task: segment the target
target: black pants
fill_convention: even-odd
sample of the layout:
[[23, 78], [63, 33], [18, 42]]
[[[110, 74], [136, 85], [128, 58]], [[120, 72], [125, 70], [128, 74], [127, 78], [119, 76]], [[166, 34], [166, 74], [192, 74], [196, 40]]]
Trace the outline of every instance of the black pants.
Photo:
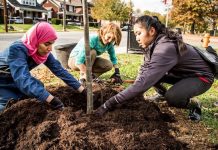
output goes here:
[[[186, 108], [191, 98], [198, 95], [202, 94], [208, 90], [209, 90], [212, 84], [204, 82], [197, 77], [186, 78], [184, 79], [180, 79], [166, 76], [163, 78], [154, 86], [157, 90], [158, 92], [158, 89], [161, 89], [161, 83], [167, 83], [173, 85], [165, 92], [164, 96], [170, 106], [181, 108]], [[162, 89], [161, 91], [163, 91]]]

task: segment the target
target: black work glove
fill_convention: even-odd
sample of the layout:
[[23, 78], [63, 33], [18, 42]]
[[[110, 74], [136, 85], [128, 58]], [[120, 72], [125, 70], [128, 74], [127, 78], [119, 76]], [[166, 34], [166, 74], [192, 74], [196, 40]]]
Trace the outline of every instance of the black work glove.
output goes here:
[[123, 82], [121, 78], [119, 68], [115, 68], [115, 70], [114, 74], [109, 78], [112, 79], [112, 82], [117, 83], [118, 83], [122, 84]]
[[87, 95], [87, 89], [85, 87], [84, 89], [81, 93], [83, 97], [84, 96], [86, 99]]
[[50, 104], [50, 107], [54, 110], [63, 110], [64, 106], [64, 104], [56, 97], [54, 97], [49, 104]]
[[111, 110], [113, 110], [116, 106], [116, 105], [120, 103], [114, 98], [116, 97], [112, 97], [103, 104], [99, 107], [98, 107], [94, 113], [95, 116], [97, 117], [101, 117], [106, 113]]

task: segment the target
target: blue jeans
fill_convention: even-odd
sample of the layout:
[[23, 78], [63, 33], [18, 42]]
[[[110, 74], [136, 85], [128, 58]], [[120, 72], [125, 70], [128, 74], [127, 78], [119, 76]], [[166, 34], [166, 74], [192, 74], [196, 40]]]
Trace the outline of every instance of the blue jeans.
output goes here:
[[14, 99], [12, 100], [17, 100], [24, 96], [24, 94], [20, 92], [20, 91], [16, 86], [14, 83], [13, 79], [12, 78], [0, 77], [0, 112], [4, 110], [6, 105], [9, 100]]

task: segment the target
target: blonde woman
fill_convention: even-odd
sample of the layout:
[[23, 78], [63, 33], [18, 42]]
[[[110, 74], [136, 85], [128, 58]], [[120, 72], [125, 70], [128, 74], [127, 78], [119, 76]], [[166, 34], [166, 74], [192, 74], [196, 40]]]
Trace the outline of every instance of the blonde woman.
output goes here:
[[[120, 29], [117, 25], [113, 23], [110, 23], [104, 26], [103, 26], [99, 29], [98, 34], [90, 35], [89, 39], [90, 41], [91, 56], [92, 70], [93, 78], [95, 78], [110, 70], [114, 67], [115, 71], [113, 75], [111, 77], [115, 83], [122, 83], [122, 80], [120, 76], [120, 72], [118, 67], [117, 64], [117, 58], [115, 52], [114, 45], [119, 45], [121, 40], [122, 35]], [[84, 38], [78, 42], [78, 43], [71, 52], [68, 63], [69, 67], [73, 70], [80, 71], [80, 77], [79, 81], [83, 84], [85, 82], [86, 76], [85, 52], [85, 45]], [[105, 52], [108, 52], [110, 59], [110, 61], [99, 56]]]

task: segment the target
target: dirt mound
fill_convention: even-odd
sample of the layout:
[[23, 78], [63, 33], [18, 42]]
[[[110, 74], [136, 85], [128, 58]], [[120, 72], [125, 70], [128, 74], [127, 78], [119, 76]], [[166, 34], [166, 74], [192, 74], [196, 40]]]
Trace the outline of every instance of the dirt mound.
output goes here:
[[[207, 139], [197, 139], [194, 135], [190, 136], [189, 129], [183, 129], [178, 127], [179, 121], [174, 112], [164, 105], [160, 107], [153, 103], [146, 100], [141, 96], [137, 97], [130, 102], [125, 104], [112, 112], [110, 112], [100, 119], [85, 113], [84, 97], [81, 97], [71, 89], [67, 87], [49, 87], [52, 94], [58, 96], [63, 101], [66, 106], [63, 111], [52, 111], [47, 104], [39, 102], [34, 99], [27, 99], [12, 103], [8, 107], [4, 112], [0, 113], [0, 149], [82, 149], [171, 149], [208, 148], [209, 145]], [[101, 89], [95, 88], [94, 93], [100, 98], [95, 104], [95, 108], [99, 106], [101, 101], [106, 100], [117, 93], [121, 89], [113, 89], [105, 87], [107, 88]], [[193, 127], [197, 129], [201, 128], [197, 125]], [[187, 120], [183, 119], [186, 125], [187, 127]]]

